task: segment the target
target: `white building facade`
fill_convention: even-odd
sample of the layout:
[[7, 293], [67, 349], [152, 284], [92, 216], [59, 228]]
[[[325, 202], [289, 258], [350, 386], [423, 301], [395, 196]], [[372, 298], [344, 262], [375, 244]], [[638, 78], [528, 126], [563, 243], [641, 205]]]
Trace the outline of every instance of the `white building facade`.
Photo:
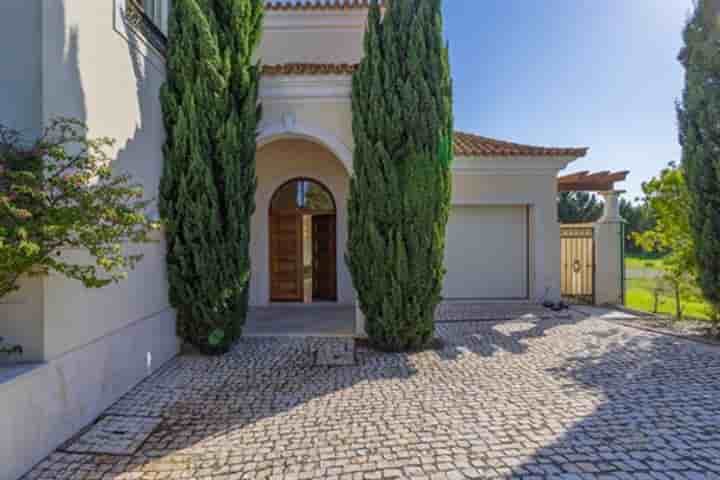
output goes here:
[[[256, 212], [252, 220], [252, 272], [250, 305], [267, 306], [279, 301], [305, 303], [320, 301], [352, 306], [357, 298], [344, 260], [347, 235], [347, 198], [353, 167], [351, 76], [362, 56], [362, 40], [367, 12], [366, 1], [355, 1], [348, 5], [335, 2], [302, 6], [269, 5], [259, 55], [265, 67], [260, 91], [264, 115], [258, 137]], [[146, 257], [124, 282], [99, 290], [87, 290], [78, 283], [55, 275], [25, 279], [20, 290], [0, 303], [0, 335], [25, 347], [25, 360], [35, 363], [0, 370], [0, 402], [9, 414], [0, 417], [0, 478], [17, 478], [179, 351], [174, 312], [168, 302], [164, 241], [160, 233], [156, 242], [138, 248]], [[0, 50], [0, 122], [32, 136], [55, 116], [74, 117], [88, 123], [92, 137], [107, 136], [118, 140], [113, 156], [118, 171], [128, 171], [143, 184], [148, 199], [157, 198], [163, 158], [164, 135], [159, 91], [165, 79], [163, 40], [170, 6], [167, 0], [4, 0], [0, 6], [0, 44], [10, 46]], [[448, 232], [444, 297], [449, 301], [504, 301], [535, 302], [560, 299], [560, 235], [556, 202], [558, 173], [587, 150], [533, 147], [458, 132], [455, 141], [452, 211]], [[283, 187], [306, 196], [315, 191], [322, 200], [313, 206], [283, 204]], [[309, 288], [304, 282], [308, 257], [315, 276]], [[83, 252], [67, 252], [82, 260]]]

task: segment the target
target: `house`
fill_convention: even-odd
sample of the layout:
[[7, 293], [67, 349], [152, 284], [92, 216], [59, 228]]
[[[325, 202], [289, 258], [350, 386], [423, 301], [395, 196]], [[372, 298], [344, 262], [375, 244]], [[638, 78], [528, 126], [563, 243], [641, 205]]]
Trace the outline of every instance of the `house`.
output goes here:
[[[367, 10], [367, 0], [269, 2], [259, 55], [265, 64], [261, 90], [264, 115], [258, 138], [256, 212], [252, 220], [252, 260], [251, 307], [263, 307], [280, 302], [332, 303], [353, 308], [356, 296], [345, 261], [348, 182], [352, 174], [351, 76], [362, 56], [362, 40]], [[25, 347], [25, 359], [36, 363], [0, 370], [0, 402], [5, 412], [0, 433], [0, 478], [16, 478], [95, 417], [134, 385], [179, 352], [174, 313], [168, 302], [164, 238], [159, 234], [158, 242], [138, 247], [146, 256], [127, 281], [99, 290], [86, 290], [79, 284], [54, 275], [23, 280], [22, 289], [0, 303], [0, 334]], [[86, 120], [93, 136], [108, 136], [118, 140], [114, 157], [118, 169], [129, 171], [144, 185], [148, 198], [156, 198], [162, 166], [163, 125], [158, 92], [165, 79], [164, 56], [169, 0], [3, 0], [0, 11], [0, 118], [0, 122], [34, 136], [50, 118], [60, 115]], [[522, 145], [460, 132], [456, 133], [452, 208], [447, 241], [447, 274], [443, 294], [448, 301], [526, 301], [558, 300], [561, 294], [560, 229], [557, 218], [558, 173], [587, 152], [582, 148], [550, 148]], [[356, 330], [362, 334], [362, 316], [357, 315]], [[606, 273], [611, 283], [617, 272]]]
[[[367, 1], [314, 3], [294, 8], [281, 1], [268, 8], [263, 41], [259, 53], [266, 68], [261, 87], [264, 114], [259, 136], [257, 209], [252, 222], [252, 245], [253, 272], [250, 305], [263, 306], [278, 301], [334, 301], [351, 306], [356, 301], [353, 285], [344, 260], [347, 231], [347, 210], [348, 180], [352, 174], [351, 75], [361, 58]], [[571, 161], [585, 155], [586, 149], [540, 148], [503, 142], [465, 133], [456, 133], [453, 204], [447, 240], [447, 276], [443, 293], [445, 299], [520, 300], [558, 299], [560, 295], [559, 229], [556, 217], [557, 176]], [[313, 272], [312, 293], [304, 292], [302, 228], [312, 229]], [[318, 191], [325, 200], [319, 209], [307, 208], [300, 197]], [[305, 223], [298, 219], [304, 216], [313, 220]], [[300, 199], [293, 205], [291, 196]]]

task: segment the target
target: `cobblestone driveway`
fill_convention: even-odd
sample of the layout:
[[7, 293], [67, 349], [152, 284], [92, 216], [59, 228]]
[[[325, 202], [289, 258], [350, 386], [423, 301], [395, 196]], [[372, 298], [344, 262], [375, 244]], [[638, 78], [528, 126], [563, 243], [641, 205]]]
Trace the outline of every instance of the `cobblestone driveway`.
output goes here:
[[38, 466], [27, 478], [64, 479], [337, 479], [429, 478], [434, 479], [499, 478], [720, 478], [720, 349], [636, 330], [601, 320], [576, 318], [532, 321], [445, 323], [437, 326], [443, 349], [410, 355], [380, 354], [358, 347], [356, 367], [316, 367], [303, 340], [246, 339], [224, 358], [179, 357], [107, 411], [107, 415], [161, 417], [161, 423], [132, 456], [116, 456], [57, 452]]

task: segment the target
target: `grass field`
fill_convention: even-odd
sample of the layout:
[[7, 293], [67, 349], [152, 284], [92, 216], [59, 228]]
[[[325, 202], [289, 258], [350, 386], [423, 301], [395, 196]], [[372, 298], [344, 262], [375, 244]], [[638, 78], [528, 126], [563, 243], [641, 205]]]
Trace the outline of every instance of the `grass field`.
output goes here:
[[[655, 280], [642, 278], [642, 279], [627, 279], [626, 303], [626, 307], [636, 310], [653, 313], [654, 298], [653, 291]], [[708, 306], [700, 299], [695, 298], [683, 300], [684, 317], [688, 318], [703, 319], [709, 319]], [[658, 313], [668, 315], [674, 316], [676, 311], [675, 299], [670, 292], [661, 295], [659, 304]]]
[[[655, 270], [660, 271], [662, 259], [658, 258], [631, 257], [626, 257], [626, 270], [630, 276], [626, 280], [626, 306], [631, 309], [653, 313], [654, 299], [653, 291], [657, 284], [656, 280], [647, 276], [640, 278], [632, 278], [632, 270], [645, 272]], [[709, 319], [709, 307], [698, 294], [690, 298], [682, 299], [685, 318]], [[669, 289], [661, 294], [657, 313], [675, 316], [676, 302], [672, 293]]]
[[662, 258], [651, 258], [641, 257], [628, 256], [626, 259], [626, 269], [654, 268], [659, 270], [662, 262]]

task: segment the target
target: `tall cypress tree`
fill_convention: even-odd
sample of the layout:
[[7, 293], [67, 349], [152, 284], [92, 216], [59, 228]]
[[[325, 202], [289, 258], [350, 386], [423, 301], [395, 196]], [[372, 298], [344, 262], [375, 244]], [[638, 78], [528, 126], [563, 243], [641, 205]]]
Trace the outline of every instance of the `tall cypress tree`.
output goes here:
[[260, 65], [252, 59], [261, 38], [264, 9], [264, 0], [206, 0], [208, 14], [215, 31], [223, 62], [228, 88], [226, 92], [225, 109], [216, 128], [217, 153], [214, 167], [221, 200], [222, 223], [225, 251], [224, 269], [227, 273], [224, 285], [230, 297], [232, 316], [236, 320], [231, 336], [237, 338], [247, 313], [250, 273], [250, 222], [255, 209], [256, 176], [255, 165], [257, 127], [261, 114], [258, 99]]
[[442, 35], [441, 0], [391, 0], [385, 2], [386, 11], [384, 17], [377, 1], [371, 3], [364, 43], [365, 56], [353, 79], [354, 176], [351, 180], [349, 206], [349, 236], [347, 262], [353, 278], [371, 342], [378, 348], [397, 351], [421, 348], [433, 337], [435, 309], [440, 301], [444, 275], [443, 260], [451, 191], [450, 165], [452, 158], [452, 89], [447, 48]]
[[167, 261], [171, 303], [178, 311], [178, 333], [184, 340], [212, 353], [224, 351], [240, 333], [246, 311], [250, 264], [249, 260], [250, 220], [254, 207], [255, 179], [255, 134], [258, 116], [257, 103], [258, 68], [251, 59], [259, 34], [263, 5], [257, 0], [174, 0], [170, 22], [167, 77], [161, 96], [167, 135], [164, 168], [160, 192], [160, 208], [166, 224], [168, 246]]
[[686, 83], [681, 105], [678, 106], [678, 111], [684, 170], [691, 199], [691, 223], [699, 268], [699, 282], [705, 297], [714, 308], [716, 318], [720, 317], [720, 41], [714, 20], [705, 17], [711, 13], [708, 0], [700, 0], [684, 32], [686, 47], [680, 57], [686, 69], [685, 79]]

